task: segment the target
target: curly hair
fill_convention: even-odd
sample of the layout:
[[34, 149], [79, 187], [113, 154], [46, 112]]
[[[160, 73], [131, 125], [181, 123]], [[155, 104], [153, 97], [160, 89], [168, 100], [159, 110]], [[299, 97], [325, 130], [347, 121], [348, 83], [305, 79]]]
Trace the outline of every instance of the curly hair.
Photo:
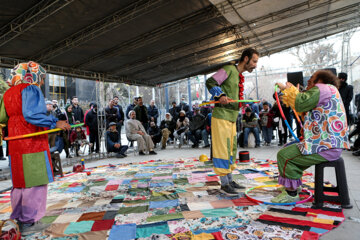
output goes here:
[[330, 84], [336, 87], [337, 88], [339, 88], [340, 84], [340, 81], [337, 76], [330, 71], [328, 70], [318, 70], [313, 74], [308, 82], [308, 89], [312, 87], [317, 83], [320, 81], [322, 83], [326, 84]]

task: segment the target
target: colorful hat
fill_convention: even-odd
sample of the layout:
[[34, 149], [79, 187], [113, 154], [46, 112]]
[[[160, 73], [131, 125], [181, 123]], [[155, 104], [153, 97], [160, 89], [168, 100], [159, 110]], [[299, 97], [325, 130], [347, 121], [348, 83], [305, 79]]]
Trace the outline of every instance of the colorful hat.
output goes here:
[[11, 73], [9, 79], [10, 85], [13, 86], [17, 85], [21, 83], [39, 84], [41, 80], [42, 77], [45, 77], [46, 72], [44, 68], [39, 65], [38, 63], [31, 61], [30, 61], [26, 63], [21, 63], [15, 66], [11, 71]]

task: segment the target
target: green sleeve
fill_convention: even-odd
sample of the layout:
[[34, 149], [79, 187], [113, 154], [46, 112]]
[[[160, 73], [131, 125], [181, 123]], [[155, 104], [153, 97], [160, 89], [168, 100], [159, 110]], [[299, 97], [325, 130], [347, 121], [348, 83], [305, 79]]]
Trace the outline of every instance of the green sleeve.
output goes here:
[[206, 86], [209, 91], [211, 91], [209, 90], [216, 86], [219, 86], [215, 79], [211, 77], [207, 79], [206, 82]]
[[4, 101], [3, 103], [3, 99], [1, 99], [0, 102], [0, 123], [8, 124], [7, 123], [9, 118], [6, 111]]
[[298, 112], [306, 112], [311, 110], [314, 109], [317, 105], [319, 101], [320, 96], [320, 92], [319, 88], [315, 86], [315, 87], [312, 88], [306, 91], [307, 92], [300, 93], [296, 96], [295, 105], [295, 110]]

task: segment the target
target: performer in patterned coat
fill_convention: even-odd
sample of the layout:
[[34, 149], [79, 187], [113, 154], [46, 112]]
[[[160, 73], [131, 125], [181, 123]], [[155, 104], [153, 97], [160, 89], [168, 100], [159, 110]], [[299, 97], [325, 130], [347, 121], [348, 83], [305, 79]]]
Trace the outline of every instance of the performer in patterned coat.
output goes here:
[[[45, 215], [47, 194], [47, 184], [53, 181], [52, 165], [49, 148], [47, 134], [37, 136], [8, 141], [9, 147], [9, 157], [11, 170], [11, 174], [13, 187], [11, 191], [12, 219], [16, 219], [23, 234], [41, 230], [45, 227], [38, 221]], [[11, 87], [5, 93], [0, 103], [0, 122], [8, 125], [8, 137], [33, 133], [45, 130], [47, 128], [57, 128], [68, 129], [71, 127], [64, 121], [60, 121], [52, 115], [47, 115], [46, 110], [45, 101], [40, 88], [44, 81], [46, 74], [45, 70], [37, 63], [30, 61], [31, 62], [18, 64], [12, 71], [8, 83]]]
[[295, 202], [299, 201], [299, 197], [298, 193], [302, 185], [301, 178], [304, 170], [313, 165], [329, 161], [334, 161], [340, 158], [343, 149], [349, 149], [348, 129], [345, 109], [340, 95], [338, 90], [339, 80], [332, 72], [324, 70], [318, 70], [311, 78], [308, 82], [307, 91], [301, 92], [288, 81], [286, 85], [279, 83], [277, 84], [284, 94], [282, 98], [283, 102], [297, 111], [303, 113], [304, 117], [303, 139], [297, 144], [293, 144], [284, 148], [278, 152], [277, 157], [279, 173], [279, 183], [285, 187], [283, 192], [271, 200], [275, 203], [282, 203]]

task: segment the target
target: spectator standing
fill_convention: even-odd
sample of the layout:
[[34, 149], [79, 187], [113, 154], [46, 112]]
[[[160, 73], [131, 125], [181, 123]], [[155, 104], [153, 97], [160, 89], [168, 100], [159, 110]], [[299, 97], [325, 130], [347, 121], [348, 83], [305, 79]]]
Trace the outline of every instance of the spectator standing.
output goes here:
[[169, 138], [174, 138], [173, 134], [175, 130], [176, 126], [176, 122], [173, 119], [170, 113], [166, 113], [165, 115], [165, 119], [161, 121], [160, 127], [162, 135], [162, 149], [164, 149], [166, 148], [166, 144]]
[[172, 108], [169, 109], [169, 113], [170, 113], [172, 117], [175, 122], [177, 121], [178, 117], [180, 111], [176, 105], [176, 103], [174, 100], [172, 103]]
[[[118, 121], [118, 116], [119, 116], [118, 112], [118, 108], [114, 107], [114, 100], [110, 100], [109, 103], [108, 107], [105, 108], [106, 126], [107, 130], [109, 128], [109, 124], [110, 122], [114, 122], [118, 124], [116, 125], [120, 125], [120, 123]], [[118, 129], [118, 126], [117, 127]]]
[[188, 117], [190, 120], [191, 116], [192, 118], [189, 105], [185, 102], [185, 98], [181, 98], [181, 101], [177, 108], [178, 108], [178, 112], [182, 111], [181, 110], [185, 111], [186, 117]]
[[211, 112], [207, 114], [205, 121], [205, 127], [202, 131], [202, 138], [204, 142], [204, 144], [203, 148], [207, 148], [210, 147], [209, 141], [209, 137], [211, 134], [211, 120], [212, 114]]
[[152, 100], [151, 99], [150, 104], [147, 110], [148, 114], [148, 118], [150, 122], [152, 121], [156, 123], [157, 126], [157, 121], [159, 114], [158, 108], [155, 106], [155, 102], [156, 101]]
[[[281, 146], [287, 143], [288, 131], [285, 121], [282, 117], [280, 113], [280, 111], [276, 102], [275, 102], [273, 107], [271, 111], [274, 113], [274, 117], [279, 119], [278, 126], [279, 143], [278, 146]], [[286, 119], [290, 119], [290, 107], [286, 107], [284, 103], [280, 100], [281, 107], [284, 113]]]
[[118, 123], [120, 124], [117, 124], [117, 132], [118, 130], [120, 137], [121, 135], [121, 127], [122, 127], [124, 123], [125, 117], [123, 109], [121, 105], [119, 105], [119, 100], [118, 96], [114, 96], [113, 101], [114, 99], [114, 107], [118, 108]]
[[127, 138], [131, 141], [135, 141], [136, 140], [138, 145], [139, 151], [139, 155], [145, 155], [144, 151], [148, 151], [150, 155], [154, 155], [158, 154], [154, 151], [154, 144], [150, 136], [147, 134], [145, 129], [141, 122], [136, 119], [136, 112], [132, 109], [129, 113], [131, 119], [127, 121], [126, 126], [126, 134]]
[[270, 111], [269, 106], [270, 105], [266, 102], [264, 102], [262, 108], [262, 109], [260, 112], [260, 118], [261, 126], [265, 142], [264, 146], [270, 146], [272, 138], [273, 129], [272, 126], [273, 118], [274, 114]]
[[343, 72], [340, 72], [338, 75], [340, 82], [339, 92], [340, 94], [345, 108], [347, 120], [348, 125], [349, 125], [350, 117], [350, 104], [353, 98], [353, 86], [348, 84], [346, 81], [347, 81], [347, 74]]
[[138, 102], [137, 106], [135, 106], [134, 110], [136, 114], [136, 119], [142, 123], [146, 131], [147, 132], [149, 124], [149, 120], [148, 116], [147, 109], [143, 104], [142, 97], [138, 97], [137, 102]]
[[[71, 129], [67, 131], [62, 131], [62, 135], [61, 133], [64, 143], [64, 149], [66, 154], [66, 158], [72, 158], [71, 154], [70, 156], [69, 148], [71, 147], [70, 143], [70, 139]], [[65, 111], [64, 116], [65, 114], [66, 121], [68, 124], [73, 125], [75, 121], [73, 112], [71, 111], [73, 110], [72, 105], [71, 106], [70, 104], [65, 107]]]
[[93, 106], [94, 103], [90, 103], [89, 105], [89, 109], [85, 112], [84, 116], [84, 127], [86, 127], [86, 134], [89, 135], [90, 135], [89, 127], [86, 125], [86, 121], [85, 120], [86, 120], [86, 116], [88, 113], [88, 112], [92, 110]]
[[186, 116], [186, 114], [184, 110], [181, 110], [179, 114], [179, 117], [176, 123], [176, 130], [174, 133], [175, 142], [178, 138], [180, 141], [179, 148], [181, 148], [184, 143], [184, 139], [185, 135], [189, 129], [189, 124], [190, 124], [189, 120]]
[[98, 114], [97, 104], [93, 104], [93, 106], [91, 110], [87, 113], [85, 120], [85, 124], [89, 127], [90, 137], [90, 146], [89, 153], [90, 153], [94, 152], [94, 148], [96, 145], [96, 149], [95, 152], [99, 154], [100, 148], [99, 138], [98, 123], [97, 113]]
[[107, 151], [110, 152], [114, 152], [116, 153], [116, 157], [121, 158], [127, 157], [126, 152], [129, 146], [125, 146], [121, 145], [121, 140], [120, 135], [117, 131], [117, 123], [113, 122], [110, 122], [109, 124], [109, 128], [106, 133]]
[[72, 109], [74, 114], [74, 118], [76, 122], [77, 121], [83, 122], [84, 118], [84, 114], [82, 109], [78, 104], [78, 98], [75, 96], [73, 96], [72, 99]]
[[126, 110], [126, 116], [129, 120], [130, 119], [129, 114], [129, 113], [132, 109], [133, 111], [136, 105], [137, 105], [137, 101], [138, 97], [134, 97], [133, 103], [128, 105], [127, 109]]
[[244, 130], [244, 147], [246, 148], [248, 145], [248, 136], [251, 131], [254, 134], [256, 143], [255, 148], [260, 147], [260, 141], [258, 123], [258, 119], [255, 114], [256, 113], [252, 112], [251, 108], [247, 107], [245, 111], [245, 114], [242, 119], [242, 123]]

